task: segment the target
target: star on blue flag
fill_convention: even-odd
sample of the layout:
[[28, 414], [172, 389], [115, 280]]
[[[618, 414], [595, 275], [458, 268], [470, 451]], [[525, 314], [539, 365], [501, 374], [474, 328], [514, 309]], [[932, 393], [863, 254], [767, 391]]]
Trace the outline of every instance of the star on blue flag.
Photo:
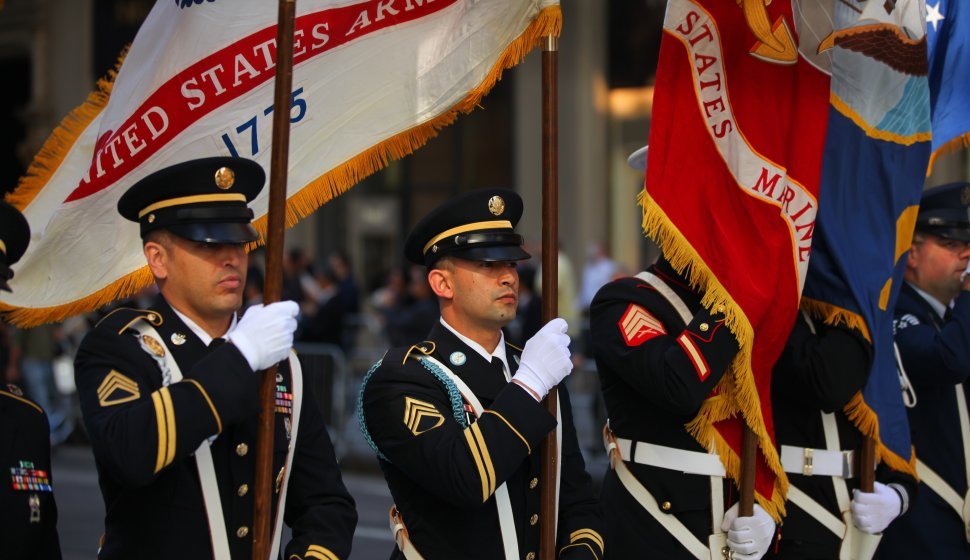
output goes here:
[[970, 8], [964, 0], [939, 0], [933, 4], [928, 3], [926, 16], [929, 59], [929, 81], [932, 116], [932, 155], [929, 169], [940, 154], [970, 146]]

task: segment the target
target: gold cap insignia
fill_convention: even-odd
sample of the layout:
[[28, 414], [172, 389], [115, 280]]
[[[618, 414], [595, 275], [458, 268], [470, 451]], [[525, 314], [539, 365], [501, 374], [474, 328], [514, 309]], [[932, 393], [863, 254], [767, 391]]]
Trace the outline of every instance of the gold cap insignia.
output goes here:
[[154, 213], [148, 215], [147, 220], [150, 224], [154, 222], [156, 218], [154, 214]]
[[405, 408], [403, 421], [413, 435], [417, 436], [438, 427], [444, 423], [444, 419], [443, 415], [439, 413], [434, 405], [408, 396], [405, 399]]
[[182, 333], [173, 333], [171, 336], [171, 340], [173, 344], [177, 345], [181, 345], [185, 343], [187, 339], [186, 335]]
[[7, 391], [16, 396], [23, 396], [23, 392], [21, 388], [19, 386], [12, 384], [7, 384]]
[[235, 178], [235, 174], [233, 170], [227, 167], [221, 167], [215, 172], [214, 179], [217, 187], [222, 190], [228, 190], [233, 186]]
[[140, 391], [136, 382], [115, 370], [112, 370], [102, 381], [97, 390], [100, 405], [104, 407], [132, 401], [138, 399], [140, 395]]
[[155, 356], [161, 358], [165, 356], [165, 349], [159, 341], [148, 335], [143, 335], [142, 340], [143, 346]]
[[488, 209], [492, 214], [497, 216], [503, 213], [505, 209], [505, 203], [504, 199], [500, 196], [494, 196], [489, 199], [488, 204]]

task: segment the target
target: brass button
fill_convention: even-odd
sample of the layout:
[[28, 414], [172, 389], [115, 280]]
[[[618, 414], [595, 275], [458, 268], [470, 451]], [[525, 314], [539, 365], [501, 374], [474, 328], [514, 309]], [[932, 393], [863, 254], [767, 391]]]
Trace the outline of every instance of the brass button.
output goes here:
[[246, 455], [248, 452], [248, 445], [245, 443], [241, 443], [237, 445], [236, 450], [236, 454], [241, 457]]
[[249, 533], [249, 528], [246, 526], [242, 526], [237, 529], [236, 534], [238, 538], [245, 538]]
[[709, 325], [706, 323], [701, 323], [699, 326], [699, 330], [702, 332], [707, 332], [709, 329]]
[[536, 556], [534, 552], [530, 552], [525, 556], [526, 560], [534, 560]]
[[672, 504], [668, 501], [664, 501], [661, 506], [662, 511], [668, 511], [672, 508]]
[[721, 314], [725, 313], [726, 309], [724, 305], [720, 305], [716, 308], [716, 312]]
[[248, 484], [241, 484], [237, 491], [237, 495], [240, 497], [244, 497], [248, 492], [248, 488], [249, 490]]
[[538, 485], [539, 482], [537, 477], [530, 480], [529, 487], [531, 489], [535, 489]]
[[537, 514], [533, 514], [530, 518], [530, 525], [535, 526], [538, 521], [539, 516]]

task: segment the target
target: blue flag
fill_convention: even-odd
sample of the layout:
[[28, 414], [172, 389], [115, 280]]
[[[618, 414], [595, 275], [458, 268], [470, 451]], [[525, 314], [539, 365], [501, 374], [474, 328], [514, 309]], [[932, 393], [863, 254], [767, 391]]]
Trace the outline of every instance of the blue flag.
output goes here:
[[910, 244], [930, 150], [930, 114], [926, 51], [921, 5], [870, 1], [863, 11], [836, 8], [833, 47], [830, 52], [832, 74], [828, 128], [822, 166], [819, 205], [808, 275], [803, 293], [803, 307], [831, 323], [845, 323], [858, 329], [873, 344], [874, 360], [866, 388], [846, 406], [846, 412], [860, 430], [877, 441], [877, 455], [894, 469], [913, 472], [909, 429], [894, 360], [892, 324], [894, 305], [901, 286], [906, 252]]
[[926, 26], [929, 54], [929, 82], [932, 113], [932, 153], [930, 169], [939, 154], [970, 146], [970, 7], [965, 0], [932, 0], [927, 3]]

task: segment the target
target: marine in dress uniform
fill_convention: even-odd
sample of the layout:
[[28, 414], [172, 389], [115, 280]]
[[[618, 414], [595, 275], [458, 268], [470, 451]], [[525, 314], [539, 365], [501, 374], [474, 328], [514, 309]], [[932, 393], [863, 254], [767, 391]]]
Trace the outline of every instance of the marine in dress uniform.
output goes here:
[[[257, 162], [231, 158], [205, 158], [167, 167], [140, 180], [118, 201], [120, 214], [140, 224], [146, 256], [160, 289], [160, 297], [150, 309], [119, 309], [104, 318], [84, 339], [76, 357], [76, 380], [84, 420], [92, 442], [106, 509], [105, 530], [98, 558], [149, 558], [170, 559], [251, 558], [259, 376], [255, 373], [287, 358], [296, 324], [293, 301], [252, 307], [242, 319], [235, 318], [245, 282], [247, 256], [243, 246], [259, 237], [250, 224], [252, 212], [247, 205], [261, 190], [266, 176]], [[282, 548], [286, 560], [310, 558], [329, 560], [348, 558], [357, 517], [354, 502], [344, 486], [322, 415], [312, 398], [301, 398], [295, 358], [280, 365], [276, 381], [276, 425], [274, 437], [274, 519], [284, 498], [283, 519], [292, 530], [292, 540]], [[286, 455], [293, 448], [291, 463]]]
[[[754, 517], [736, 518], [737, 506], [725, 513], [725, 506], [737, 498], [718, 456], [710, 453], [689, 434], [685, 425], [693, 420], [739, 350], [736, 339], [724, 324], [723, 310], [708, 311], [700, 305], [701, 295], [690, 288], [685, 276], [678, 273], [664, 259], [635, 277], [620, 278], [602, 287], [591, 303], [590, 315], [593, 350], [608, 416], [607, 442], [614, 466], [605, 476], [600, 499], [607, 528], [607, 557], [619, 560], [648, 557], [672, 559], [722, 558], [721, 550], [738, 558], [761, 558], [774, 532], [774, 521], [756, 504]], [[634, 152], [627, 161], [636, 170], [646, 169], [646, 147]], [[728, 529], [746, 532], [731, 544], [722, 518], [726, 518]]]
[[[61, 554], [57, 530], [57, 511], [52, 484], [50, 434], [47, 416], [39, 406], [23, 396], [20, 387], [0, 383], [0, 485], [0, 526], [3, 536], [0, 556], [14, 560], [60, 560]], [[17, 262], [27, 249], [30, 234], [28, 223], [18, 210], [4, 202], [0, 202], [0, 290], [11, 291], [8, 282], [14, 275], [10, 266]]]
[[[513, 228], [522, 214], [522, 201], [513, 191], [486, 188], [455, 197], [429, 214], [411, 231], [404, 248], [408, 260], [429, 266], [428, 279], [441, 304], [442, 318], [424, 341], [391, 350], [365, 376], [360, 394], [359, 413], [362, 430], [376, 452], [396, 506], [395, 522], [397, 546], [390, 558], [463, 559], [535, 559], [538, 551], [540, 524], [551, 522], [539, 518], [540, 441], [558, 425], [538, 400], [571, 370], [563, 319], [552, 320], [520, 349], [505, 343], [500, 327], [515, 316], [517, 279], [513, 261], [529, 258]], [[561, 465], [556, 554], [561, 559], [601, 559], [604, 549], [600, 514], [577, 442], [567, 390], [560, 384], [561, 424]], [[469, 318], [491, 317], [484, 325]]]
[[960, 277], [970, 258], [970, 183], [955, 183], [926, 190], [922, 197], [913, 244], [907, 259], [905, 278], [894, 314], [895, 339], [908, 383], [906, 389], [910, 425], [917, 454], [920, 485], [918, 494], [911, 504], [909, 513], [891, 526], [885, 536], [881, 550], [884, 558], [970, 558], [970, 494], [967, 475], [970, 464], [970, 427], [965, 404], [970, 397], [970, 279]]
[[[845, 407], [865, 385], [871, 368], [872, 346], [855, 328], [827, 325], [800, 313], [784, 349], [773, 370], [772, 388], [775, 434], [783, 467], [788, 474], [790, 485], [786, 517], [770, 556], [789, 559], [838, 559], [843, 539], [833, 530], [846, 527], [842, 512], [849, 511], [852, 491], [858, 488], [858, 456], [863, 444], [863, 436], [844, 412]], [[902, 514], [915, 490], [915, 479], [881, 464], [876, 472], [877, 488], [882, 486], [890, 503], [882, 507], [889, 509], [883, 520], [891, 520]], [[858, 525], [880, 533], [885, 527], [873, 527], [861, 520]]]

